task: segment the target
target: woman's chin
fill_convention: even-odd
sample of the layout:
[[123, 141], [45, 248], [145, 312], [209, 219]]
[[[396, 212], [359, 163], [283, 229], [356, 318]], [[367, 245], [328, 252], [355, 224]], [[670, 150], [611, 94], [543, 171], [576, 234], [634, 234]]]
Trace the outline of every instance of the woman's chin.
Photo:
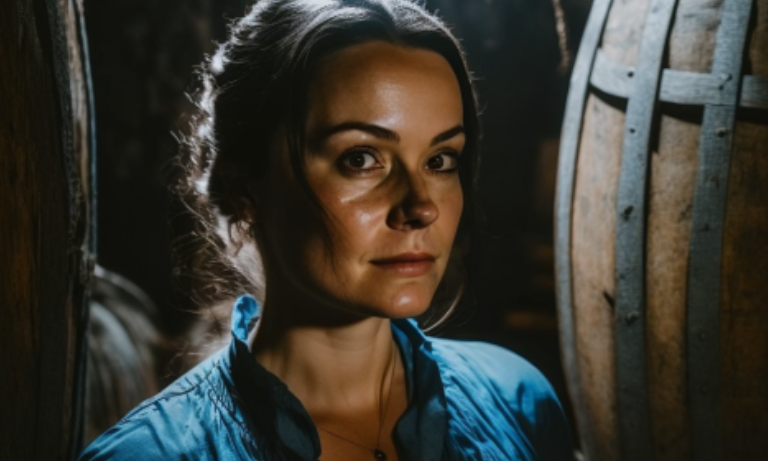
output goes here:
[[400, 289], [393, 293], [384, 293], [380, 292], [373, 296], [369, 291], [356, 302], [353, 298], [346, 298], [344, 302], [340, 300], [341, 305], [346, 305], [343, 310], [356, 316], [387, 318], [394, 319], [418, 317], [429, 308], [434, 291], [423, 287], [408, 287], [408, 289]]
[[415, 284], [403, 287], [381, 300], [384, 302], [378, 307], [381, 312], [380, 316], [394, 319], [416, 317], [424, 313], [429, 307], [435, 291], [426, 286], [428, 284]]

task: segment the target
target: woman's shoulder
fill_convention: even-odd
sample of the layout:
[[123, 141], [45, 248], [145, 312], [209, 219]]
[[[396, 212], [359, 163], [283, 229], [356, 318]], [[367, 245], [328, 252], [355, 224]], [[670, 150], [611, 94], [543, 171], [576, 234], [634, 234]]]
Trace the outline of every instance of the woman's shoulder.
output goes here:
[[494, 344], [478, 341], [471, 341], [431, 338], [433, 352], [441, 366], [446, 368], [445, 372], [455, 378], [464, 381], [474, 381], [477, 385], [488, 386], [504, 394], [509, 394], [509, 398], [518, 397], [522, 393], [542, 398], [554, 397], [554, 391], [546, 378], [535, 366], [514, 352]]
[[212, 447], [202, 446], [206, 450], [197, 450], [197, 445], [211, 441], [210, 432], [214, 430], [220, 431], [235, 422], [221, 421], [227, 417], [226, 404], [227, 395], [225, 378], [222, 374], [221, 363], [221, 354], [216, 354], [179, 378], [159, 394], [147, 400], [126, 415], [115, 425], [92, 442], [81, 455], [79, 461], [97, 461], [106, 460], [115, 461], [139, 459], [148, 460], [175, 459], [185, 454], [210, 452]]
[[521, 455], [519, 459], [562, 460], [574, 459], [568, 425], [562, 408], [555, 392], [545, 376], [532, 364], [517, 354], [505, 348], [485, 342], [438, 339], [431, 338], [432, 350], [443, 378], [448, 407], [462, 416], [465, 421], [466, 427], [460, 430], [469, 432], [483, 430], [495, 432], [487, 435], [498, 441], [506, 440], [510, 445], [501, 451], [514, 450], [519, 453], [529, 453], [528, 457]]

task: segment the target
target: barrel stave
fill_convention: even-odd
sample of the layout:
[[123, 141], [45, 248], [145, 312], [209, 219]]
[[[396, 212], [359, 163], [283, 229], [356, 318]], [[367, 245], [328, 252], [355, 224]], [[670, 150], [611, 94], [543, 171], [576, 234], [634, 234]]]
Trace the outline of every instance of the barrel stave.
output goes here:
[[[660, 107], [658, 143], [655, 150], [651, 153], [646, 248], [647, 253], [646, 276], [646, 296], [648, 382], [654, 454], [658, 461], [676, 461], [690, 458], [690, 423], [687, 405], [686, 319], [688, 260], [691, 229], [691, 218], [701, 127], [702, 107], [679, 106], [668, 104]], [[711, 68], [722, 1], [679, 0], [676, 11], [668, 45], [667, 67], [676, 70], [707, 73]]]
[[660, 118], [658, 145], [651, 155], [648, 206], [646, 250], [646, 313], [649, 402], [651, 418], [651, 428], [656, 459], [674, 461], [688, 458], [689, 426], [686, 404], [686, 345], [685, 336], [687, 264], [694, 182], [696, 170], [699, 126], [696, 122], [664, 114]]
[[731, 459], [756, 460], [756, 455], [768, 453], [768, 346], [768, 118], [761, 121], [739, 120], [736, 126], [728, 193], [728, 207], [726, 211], [721, 284], [720, 340], [721, 344], [720, 369], [722, 426], [724, 451]]

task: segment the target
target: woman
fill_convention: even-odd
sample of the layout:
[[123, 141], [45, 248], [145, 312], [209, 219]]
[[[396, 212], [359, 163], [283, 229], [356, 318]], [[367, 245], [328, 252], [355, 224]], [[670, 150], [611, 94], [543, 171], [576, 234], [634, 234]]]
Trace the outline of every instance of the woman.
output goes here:
[[492, 345], [426, 338], [410, 318], [425, 313], [438, 292], [459, 296], [462, 282], [443, 280], [462, 219], [477, 155], [478, 123], [472, 84], [457, 42], [441, 22], [408, 0], [260, 0], [246, 17], [234, 23], [230, 38], [202, 70], [204, 89], [198, 96], [199, 112], [183, 150], [193, 204], [202, 222], [218, 228], [227, 267], [213, 293], [262, 292], [260, 303], [248, 294], [235, 301], [232, 318], [232, 344], [178, 380], [158, 396], [142, 404], [90, 446], [80, 459], [387, 460], [571, 460], [569, 435], [559, 403], [543, 376], [516, 355]]

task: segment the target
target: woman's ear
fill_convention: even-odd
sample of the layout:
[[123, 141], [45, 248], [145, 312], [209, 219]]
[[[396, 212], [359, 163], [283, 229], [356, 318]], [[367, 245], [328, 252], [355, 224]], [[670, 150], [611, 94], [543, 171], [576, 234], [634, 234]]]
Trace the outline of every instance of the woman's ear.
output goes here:
[[267, 188], [261, 183], [253, 182], [249, 182], [246, 187], [246, 192], [245, 196], [240, 197], [242, 214], [242, 219], [247, 225], [249, 235], [253, 238], [257, 248], [257, 251], [260, 255], [261, 249], [259, 246], [263, 236], [262, 230], [265, 218], [268, 212], [266, 205], [268, 201], [265, 195]]
[[242, 212], [241, 217], [252, 226], [258, 219], [258, 217], [265, 215], [264, 202], [265, 204], [263, 187], [259, 187], [255, 182], [249, 182], [246, 187], [246, 196], [240, 198], [239, 208]]
[[250, 226], [255, 223], [257, 213], [255, 211], [252, 202], [249, 198], [241, 197], [236, 200], [236, 206], [237, 220], [241, 221], [245, 223]]

